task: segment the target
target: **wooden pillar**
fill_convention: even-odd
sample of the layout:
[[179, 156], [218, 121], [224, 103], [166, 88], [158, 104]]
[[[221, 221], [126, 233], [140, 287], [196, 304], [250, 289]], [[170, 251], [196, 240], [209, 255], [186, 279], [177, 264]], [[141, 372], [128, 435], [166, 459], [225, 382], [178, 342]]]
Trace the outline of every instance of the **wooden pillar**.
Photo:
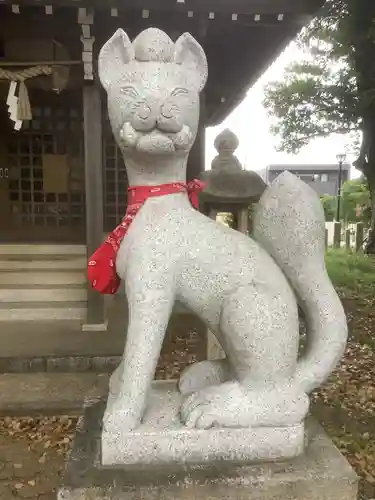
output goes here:
[[205, 102], [205, 96], [203, 91], [200, 98], [200, 117], [199, 128], [196, 140], [191, 150], [188, 161], [187, 168], [187, 180], [189, 181], [195, 178], [200, 178], [201, 173], [205, 170]]
[[[102, 109], [100, 88], [95, 84], [91, 83], [85, 85], [83, 89], [84, 140], [85, 162], [86, 215], [86, 238], [88, 257], [99, 247], [103, 240], [103, 165], [102, 161], [103, 157], [102, 148]], [[88, 297], [86, 322], [83, 326], [83, 330], [94, 331], [101, 330], [106, 328], [105, 306], [104, 296], [95, 291], [88, 285]]]
[[347, 250], [351, 250], [351, 230], [349, 229], [347, 229], [345, 235], [345, 242], [346, 248]]
[[355, 247], [357, 252], [363, 250], [364, 236], [364, 224], [360, 222], [361, 223], [357, 223], [356, 228], [356, 240]]
[[341, 223], [339, 222], [335, 222], [334, 225], [334, 240], [333, 242], [334, 248], [340, 248], [341, 246]]
[[212, 219], [216, 221], [218, 213], [219, 213], [219, 211], [215, 209], [210, 209], [208, 216]]
[[239, 211], [238, 216], [238, 230], [242, 233], [249, 235], [250, 230], [249, 215], [249, 209], [247, 208], [243, 208]]

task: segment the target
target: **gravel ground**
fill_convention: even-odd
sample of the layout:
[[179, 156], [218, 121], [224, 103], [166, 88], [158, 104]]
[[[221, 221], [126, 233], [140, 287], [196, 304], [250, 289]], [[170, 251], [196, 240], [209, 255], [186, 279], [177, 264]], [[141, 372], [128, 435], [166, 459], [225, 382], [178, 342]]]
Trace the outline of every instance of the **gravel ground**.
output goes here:
[[56, 500], [56, 493], [67, 456], [70, 449], [76, 423], [75, 419], [63, 416], [37, 419], [31, 418], [13, 418], [7, 417], [0, 420], [0, 500], [26, 499], [39, 500]]

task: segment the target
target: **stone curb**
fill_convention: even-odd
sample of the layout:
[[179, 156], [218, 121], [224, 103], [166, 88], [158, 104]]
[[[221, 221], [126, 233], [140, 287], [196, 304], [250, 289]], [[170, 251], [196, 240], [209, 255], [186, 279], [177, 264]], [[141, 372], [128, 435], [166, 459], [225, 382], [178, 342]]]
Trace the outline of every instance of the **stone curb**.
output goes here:
[[115, 356], [70, 356], [58, 357], [54, 356], [42, 357], [0, 357], [0, 373], [36, 373], [40, 372], [49, 373], [81, 373], [85, 372], [104, 373], [112, 373], [121, 361], [121, 355]]
[[103, 397], [108, 393], [108, 374], [86, 373], [27, 373], [23, 374], [6, 374], [0, 375], [0, 417], [11, 416], [17, 417], [28, 416], [71, 415], [82, 415], [86, 398]]

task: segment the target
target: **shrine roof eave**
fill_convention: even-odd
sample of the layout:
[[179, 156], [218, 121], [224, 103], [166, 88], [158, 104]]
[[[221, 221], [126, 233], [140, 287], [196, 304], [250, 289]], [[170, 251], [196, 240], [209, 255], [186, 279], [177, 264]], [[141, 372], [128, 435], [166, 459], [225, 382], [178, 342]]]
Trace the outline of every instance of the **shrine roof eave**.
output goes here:
[[[205, 92], [206, 98], [205, 124], [209, 126], [217, 125], [225, 119], [246, 96], [251, 87], [288, 44], [316, 13], [326, 0], [105, 0], [28, 0], [5, 0], [3, 5], [15, 4], [19, 7], [26, 6], [73, 7], [107, 11], [107, 15], [100, 16], [102, 28], [112, 29], [109, 14], [112, 8], [126, 16], [121, 21], [131, 18], [133, 23], [141, 29], [151, 24], [161, 25], [161, 29], [190, 30], [201, 42], [207, 54], [209, 65], [209, 77]], [[111, 33], [104, 33], [101, 42], [98, 36], [98, 43], [102, 43]], [[166, 10], [171, 12], [170, 16], [165, 15]], [[149, 20], [146, 14], [150, 13]]]
[[324, 0], [105, 0], [60, 0], [3, 0], [6, 4], [29, 5], [75, 6], [100, 8], [105, 9], [111, 8], [128, 9], [148, 9], [166, 11], [186, 10], [188, 9], [195, 12], [233, 13], [249, 15], [254, 14], [272, 14], [276, 12], [286, 14], [302, 14], [311, 13], [324, 3]]
[[252, 58], [247, 61], [242, 61], [238, 66], [237, 71], [232, 69], [233, 81], [231, 88], [225, 90], [225, 96], [215, 105], [209, 106], [206, 116], [206, 122], [207, 126], [216, 126], [226, 119], [234, 110], [238, 106], [243, 102], [250, 90], [261, 76], [262, 76], [298, 33], [300, 29], [289, 29], [281, 39], [270, 41], [269, 45], [263, 47], [263, 50], [259, 51], [259, 55], [256, 59]]
[[[294, 18], [298, 21], [280, 26], [280, 29], [271, 33], [268, 40], [260, 46], [258, 51], [252, 54], [251, 58], [242, 58], [236, 69], [234, 67], [230, 69], [232, 76], [232, 82], [231, 87], [223, 90], [223, 99], [213, 107], [212, 104], [206, 117], [208, 126], [215, 126], [221, 123], [245, 99], [249, 91], [256, 82], [264, 73], [302, 29], [318, 12], [320, 7], [325, 3], [325, 0], [319, 0], [310, 2], [300, 2], [305, 4], [305, 10], [303, 14]], [[289, 4], [296, 4], [291, 0]]]

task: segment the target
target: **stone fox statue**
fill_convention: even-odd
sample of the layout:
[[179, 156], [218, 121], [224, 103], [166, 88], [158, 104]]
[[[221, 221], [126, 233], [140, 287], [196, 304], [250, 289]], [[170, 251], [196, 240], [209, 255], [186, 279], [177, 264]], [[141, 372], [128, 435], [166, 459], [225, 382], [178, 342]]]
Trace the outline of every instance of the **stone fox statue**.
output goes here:
[[[308, 186], [290, 173], [284, 172], [268, 187], [258, 204], [254, 217], [253, 239], [215, 222], [193, 208], [185, 191], [147, 199], [136, 215], [117, 253], [116, 272], [125, 282], [129, 311], [129, 322], [123, 361], [110, 380], [111, 392], [104, 417], [104, 428], [135, 429], [141, 423], [170, 315], [176, 299], [184, 304], [203, 321], [217, 337], [227, 356], [227, 360], [193, 365], [183, 373], [179, 387], [184, 397], [180, 412], [182, 423], [191, 428], [291, 425], [301, 422], [308, 410], [308, 393], [324, 382], [342, 356], [347, 338], [346, 319], [340, 302], [327, 275], [324, 260], [324, 218], [319, 199]], [[155, 186], [185, 183], [188, 154], [197, 134], [199, 117], [199, 96], [207, 80], [207, 63], [204, 51], [191, 34], [183, 34], [175, 43], [162, 31], [152, 28], [141, 33], [132, 43], [120, 28], [103, 47], [99, 57], [99, 76], [108, 96], [108, 111], [114, 135], [124, 157], [130, 186]], [[304, 310], [308, 328], [308, 345], [303, 358], [298, 361], [299, 324], [297, 303]]]

